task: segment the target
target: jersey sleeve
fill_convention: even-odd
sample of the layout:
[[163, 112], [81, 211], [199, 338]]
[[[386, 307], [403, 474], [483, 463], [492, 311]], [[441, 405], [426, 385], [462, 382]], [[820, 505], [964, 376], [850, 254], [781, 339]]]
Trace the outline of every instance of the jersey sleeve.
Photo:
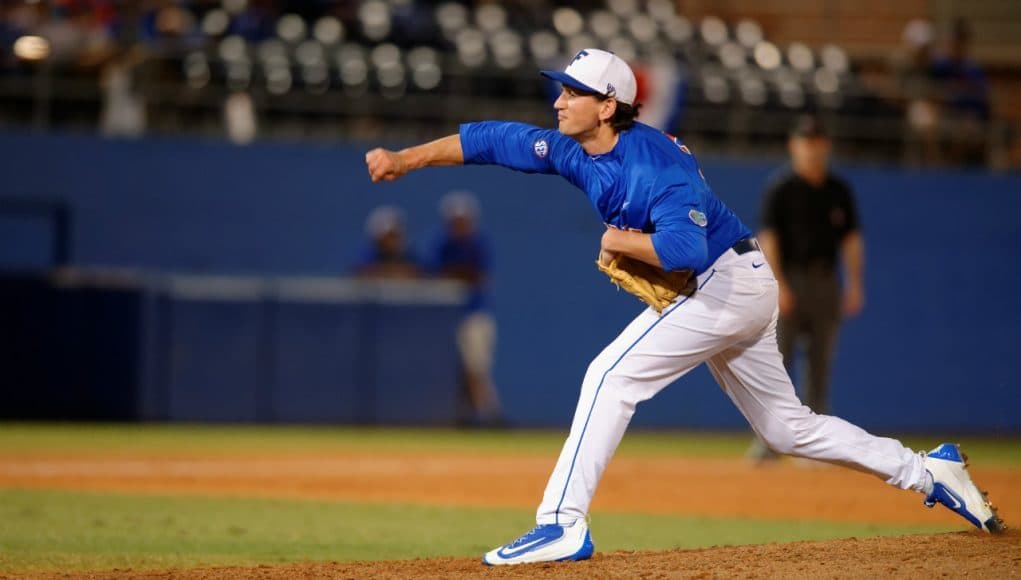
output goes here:
[[843, 203], [843, 207], [846, 217], [844, 236], [856, 231], [860, 231], [861, 227], [860, 217], [851, 186], [847, 183], [841, 180]]
[[651, 241], [663, 268], [668, 271], [673, 271], [685, 269], [701, 270], [708, 256], [708, 249], [705, 224], [706, 208], [701, 207], [689, 184], [677, 184], [668, 188], [654, 198], [650, 212], [650, 218], [655, 230], [651, 235]]
[[523, 123], [494, 121], [461, 124], [459, 132], [465, 164], [493, 164], [528, 173], [558, 174], [586, 192], [599, 191], [605, 188], [606, 177], [595, 165], [578, 143], [556, 130], [544, 129]]

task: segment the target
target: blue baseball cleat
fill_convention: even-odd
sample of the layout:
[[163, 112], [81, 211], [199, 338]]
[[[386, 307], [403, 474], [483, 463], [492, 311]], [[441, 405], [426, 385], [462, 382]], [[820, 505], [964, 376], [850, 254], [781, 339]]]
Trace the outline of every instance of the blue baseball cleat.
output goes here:
[[580, 519], [570, 526], [551, 524], [539, 525], [513, 542], [490, 551], [483, 556], [483, 563], [487, 565], [508, 565], [543, 562], [584, 560], [590, 558], [595, 550], [586, 520]]
[[931, 508], [939, 502], [963, 517], [978, 528], [990, 533], [1000, 533], [1006, 530], [1004, 522], [998, 517], [995, 507], [989, 502], [985, 492], [980, 491], [973, 482], [967, 470], [967, 456], [963, 454], [957, 444], [943, 443], [923, 457], [923, 464], [933, 479], [933, 490], [924, 500], [925, 505]]

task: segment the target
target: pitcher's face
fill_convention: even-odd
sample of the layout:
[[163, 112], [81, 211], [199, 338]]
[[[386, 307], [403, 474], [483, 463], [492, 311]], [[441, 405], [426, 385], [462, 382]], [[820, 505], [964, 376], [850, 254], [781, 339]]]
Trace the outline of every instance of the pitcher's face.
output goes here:
[[566, 136], [575, 137], [594, 131], [599, 125], [600, 117], [600, 112], [606, 101], [601, 101], [592, 94], [582, 92], [568, 86], [564, 86], [560, 95], [554, 104], [557, 114], [559, 131]]

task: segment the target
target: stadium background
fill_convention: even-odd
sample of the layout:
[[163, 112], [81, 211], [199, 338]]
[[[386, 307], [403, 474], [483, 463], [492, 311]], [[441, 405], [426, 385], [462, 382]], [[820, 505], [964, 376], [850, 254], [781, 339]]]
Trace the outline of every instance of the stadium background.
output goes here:
[[[577, 384], [589, 359], [639, 310], [635, 301], [614, 291], [590, 265], [601, 226], [576, 190], [552, 177], [524, 176], [494, 168], [431, 169], [397, 183], [370, 188], [362, 162], [363, 151], [379, 144], [399, 146], [453, 132], [459, 122], [500, 117], [550, 125], [550, 89], [534, 70], [561, 66], [579, 47], [607, 46], [637, 63], [648, 108], [642, 118], [682, 137], [697, 154], [716, 193], [752, 225], [765, 181], [783, 165], [786, 131], [797, 114], [815, 111], [833, 128], [838, 168], [857, 189], [867, 244], [867, 309], [843, 330], [835, 372], [833, 412], [871, 429], [933, 437], [964, 434], [1000, 440], [987, 456], [1003, 458], [992, 477], [1008, 505], [1018, 497], [1018, 410], [1017, 308], [1021, 151], [1016, 134], [1021, 118], [1021, 9], [1010, 1], [812, 2], [642, 2], [516, 3], [267, 1], [119, 2], [6, 2], [0, 9], [0, 267], [0, 419], [128, 421], [138, 426], [97, 427], [10, 422], [0, 425], [4, 488], [12, 514], [61, 501], [37, 488], [124, 490], [99, 475], [48, 479], [38, 463], [78, 454], [106, 461], [106, 453], [144, 458], [159, 476], [167, 456], [204, 450], [229, 455], [262, 446], [284, 455], [315, 449], [336, 461], [370, 437], [365, 449], [392, 452], [388, 438], [413, 438], [456, 453], [501, 455], [505, 440], [529, 442], [518, 451], [554, 459], [557, 439], [572, 415]], [[456, 420], [457, 374], [453, 335], [460, 293], [441, 284], [379, 285], [348, 281], [371, 208], [390, 203], [406, 209], [411, 244], [424, 247], [439, 227], [437, 201], [451, 189], [475, 192], [494, 246], [493, 305], [500, 329], [495, 377], [513, 426], [554, 428], [551, 438], [520, 428], [495, 435], [443, 430]], [[703, 369], [640, 408], [634, 426], [700, 431], [647, 445], [664, 463], [709, 449], [737, 465], [745, 425]], [[5, 571], [159, 565], [161, 557], [55, 557], [29, 538], [55, 533], [21, 523], [2, 539]], [[163, 424], [180, 422], [435, 426], [435, 431], [295, 431], [293, 427], [161, 431]], [[464, 544], [362, 552], [335, 548], [283, 550], [285, 560], [474, 554]], [[894, 532], [871, 528], [796, 535], [720, 536], [684, 543], [648, 538], [613, 539], [612, 546], [656, 548]], [[985, 74], [953, 82], [930, 77], [928, 63], [943, 56], [955, 31], [965, 31], [970, 56]], [[223, 559], [198, 551], [174, 565], [265, 562], [266, 550]], [[364, 516], [414, 497], [372, 497]], [[128, 509], [120, 496], [101, 496], [98, 512]], [[494, 479], [509, 467], [500, 460], [483, 469]], [[352, 500], [341, 481], [331, 480], [339, 497]], [[713, 472], [712, 461], [684, 468]], [[542, 242], [557, 229], [555, 246]]]

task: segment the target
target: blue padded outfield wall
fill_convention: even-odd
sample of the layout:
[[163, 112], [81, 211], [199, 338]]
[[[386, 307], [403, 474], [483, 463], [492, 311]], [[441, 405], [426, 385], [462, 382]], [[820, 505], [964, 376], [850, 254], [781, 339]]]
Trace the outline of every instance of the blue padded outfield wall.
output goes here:
[[[1, 196], [66, 201], [72, 212], [71, 256], [73, 265], [217, 275], [322, 276], [345, 274], [359, 252], [365, 216], [376, 204], [397, 203], [407, 210], [411, 241], [424, 254], [439, 226], [437, 200], [452, 189], [471, 190], [481, 198], [484, 225], [494, 244], [493, 303], [500, 328], [495, 377], [511, 420], [520, 425], [568, 425], [581, 379], [589, 360], [641, 309], [638, 301], [612, 287], [593, 266], [602, 225], [582, 195], [557, 177], [522, 175], [498, 168], [430, 168], [393, 184], [370, 185], [363, 166], [364, 145], [263, 144], [241, 149], [223, 143], [176, 139], [118, 142], [87, 137], [0, 135]], [[1021, 432], [1021, 311], [1021, 175], [897, 169], [841, 168], [858, 193], [867, 242], [867, 302], [864, 314], [844, 327], [835, 368], [833, 411], [868, 428], [891, 431]], [[639, 408], [634, 425], [662, 427], [743, 428], [744, 422], [702, 367]], [[756, 224], [762, 185], [783, 160], [754, 163], [702, 158], [703, 169], [717, 194], [750, 224]], [[330, 334], [329, 328], [304, 326], [302, 319], [321, 320], [314, 306], [291, 305], [280, 335], [301, 346], [271, 367], [299, 382], [317, 383], [321, 374], [341, 370], [303, 367], [300, 352], [323, 347], [314, 333]], [[29, 261], [50, 251], [39, 227], [0, 221], [0, 255]], [[379, 392], [376, 409], [387, 408], [398, 421], [407, 405], [421, 403], [396, 392]], [[267, 380], [252, 373], [229, 377], [206, 377], [224, 388], [223, 404], [231, 405], [230, 382]], [[282, 391], [263, 403], [298, 417], [304, 412]], [[189, 332], [189, 321], [209, 319], [202, 312], [182, 310], [181, 332]], [[390, 365], [428, 365], [412, 356], [393, 356]], [[188, 372], [199, 378], [207, 370], [197, 360]], [[235, 315], [222, 309], [206, 315], [228, 317]], [[209, 348], [216, 347], [216, 336], [204, 336]], [[429, 333], [414, 325], [425, 341]]]
[[446, 425], [457, 419], [459, 387], [455, 334], [465, 298], [462, 288], [446, 281], [381, 282], [341, 279], [213, 277], [63, 270], [49, 277], [5, 274], [0, 281], [0, 419], [131, 420]]

